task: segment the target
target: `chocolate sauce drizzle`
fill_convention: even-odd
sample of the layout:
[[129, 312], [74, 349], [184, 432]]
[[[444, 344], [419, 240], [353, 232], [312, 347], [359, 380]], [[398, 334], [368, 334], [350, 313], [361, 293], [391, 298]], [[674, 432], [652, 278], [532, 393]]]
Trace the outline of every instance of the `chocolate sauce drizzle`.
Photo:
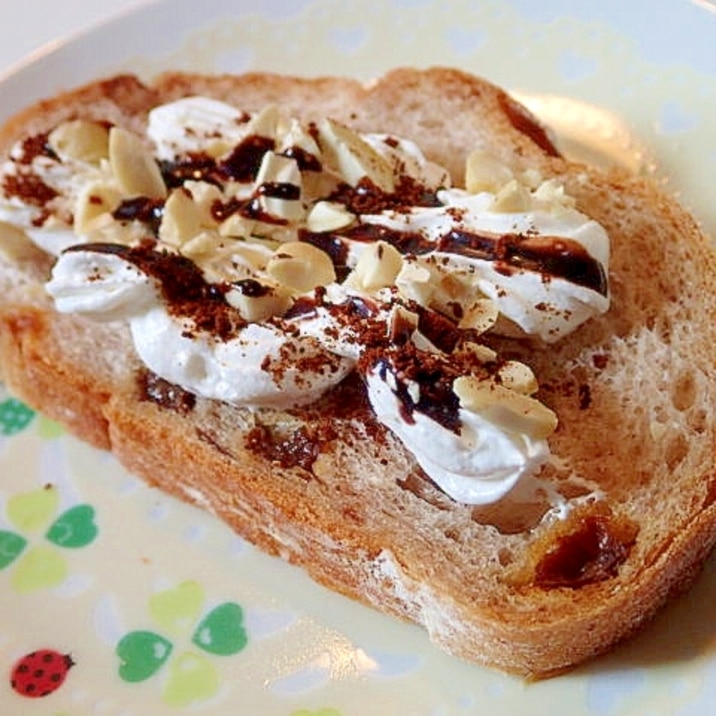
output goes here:
[[[436, 355], [418, 351], [411, 343], [407, 343], [398, 350], [390, 350], [375, 354], [371, 365], [370, 357], [360, 363], [363, 372], [376, 372], [383, 381], [392, 386], [393, 393], [399, 401], [401, 416], [406, 423], [415, 424], [415, 412], [421, 413], [450, 431], [459, 433], [461, 426], [459, 411], [459, 399], [452, 389], [455, 373], [446, 364], [446, 360]], [[417, 400], [409, 387], [411, 383], [418, 386]]]
[[544, 279], [561, 278], [604, 295], [608, 295], [608, 279], [603, 267], [579, 242], [565, 238], [532, 234], [510, 233], [500, 234], [453, 229], [434, 241], [417, 232], [395, 230], [378, 224], [360, 223], [336, 233], [317, 234], [305, 231], [300, 232], [300, 238], [325, 250], [333, 259], [337, 267], [344, 267], [348, 252], [347, 244], [342, 239], [366, 243], [381, 241], [391, 244], [403, 255], [423, 255], [436, 252], [492, 262], [501, 273], [508, 274], [520, 271], [528, 271], [541, 274]]
[[206, 281], [200, 268], [189, 259], [181, 255], [156, 248], [156, 242], [147, 240], [134, 247], [109, 243], [92, 243], [76, 245], [66, 249], [67, 252], [84, 251], [116, 255], [135, 266], [142, 272], [156, 280], [170, 314], [189, 319], [194, 327], [193, 331], [206, 333], [219, 340], [227, 340], [233, 337], [247, 324], [238, 311], [226, 302], [225, 295], [229, 285], [213, 284]]
[[437, 242], [437, 251], [490, 261], [496, 264], [497, 269], [505, 273], [522, 270], [539, 273], [546, 277], [562, 278], [606, 296], [608, 292], [607, 276], [600, 262], [593, 258], [579, 242], [565, 238], [537, 235], [476, 233], [453, 229]]

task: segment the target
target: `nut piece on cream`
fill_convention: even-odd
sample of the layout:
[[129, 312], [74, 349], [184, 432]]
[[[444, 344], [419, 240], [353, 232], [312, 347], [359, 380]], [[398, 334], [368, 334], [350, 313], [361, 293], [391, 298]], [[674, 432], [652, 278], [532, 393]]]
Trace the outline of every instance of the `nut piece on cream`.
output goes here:
[[301, 199], [302, 176], [297, 163], [293, 159], [268, 151], [263, 156], [256, 179], [257, 193], [255, 199], [258, 203], [261, 211], [271, 217], [293, 223], [300, 222], [305, 214], [305, 209]]
[[158, 233], [160, 240], [169, 245], [179, 247], [200, 234], [207, 225], [205, 214], [201, 206], [193, 198], [190, 192], [181, 187], [171, 191], [165, 201]]
[[323, 200], [316, 202], [306, 218], [306, 227], [308, 231], [316, 233], [325, 232], [334, 232], [348, 227], [355, 221], [356, 217], [341, 204], [337, 202]]
[[325, 119], [318, 125], [319, 137], [319, 143], [325, 157], [329, 163], [347, 183], [353, 186], [357, 185], [362, 178], [366, 177], [382, 190], [389, 193], [395, 190], [395, 177], [390, 161], [382, 155], [355, 132], [347, 127], [330, 119]]
[[122, 189], [130, 196], [143, 196], [162, 199], [166, 197], [167, 191], [165, 184], [155, 160], [147, 151], [139, 137], [133, 133], [120, 127], [113, 127], [109, 133], [109, 144], [108, 148], [109, 160], [113, 172]]
[[289, 289], [280, 285], [273, 285], [251, 278], [232, 283], [230, 288], [226, 293], [226, 300], [228, 304], [236, 308], [246, 321], [256, 323], [265, 321], [275, 316], [281, 316], [287, 311], [291, 304], [291, 293]]
[[324, 252], [308, 243], [300, 242], [290, 242], [280, 246], [268, 262], [266, 268], [266, 273], [278, 283], [297, 293], [305, 293], [317, 287], [333, 283], [336, 277], [334, 267], [329, 256]]
[[73, 216], [74, 220], [74, 230], [80, 236], [87, 235], [112, 221], [110, 214], [118, 206], [122, 199], [122, 192], [114, 184], [103, 179], [99, 179], [93, 182], [89, 182], [79, 190], [75, 203]]
[[104, 124], [80, 119], [63, 122], [48, 134], [48, 144], [61, 159], [70, 159], [95, 165], [99, 165], [100, 161], [109, 158], [109, 130]]
[[529, 396], [493, 381], [477, 380], [469, 376], [461, 376], [454, 381], [453, 388], [460, 401], [460, 406], [473, 413], [488, 417], [491, 422], [502, 427], [511, 432], [528, 434], [532, 439], [543, 439], [553, 432], [557, 425], [557, 415], [537, 400]]
[[361, 253], [353, 270], [345, 280], [345, 285], [363, 292], [371, 294], [381, 289], [394, 285], [397, 277], [401, 270], [403, 261], [402, 256], [396, 248], [382, 240], [366, 245]]

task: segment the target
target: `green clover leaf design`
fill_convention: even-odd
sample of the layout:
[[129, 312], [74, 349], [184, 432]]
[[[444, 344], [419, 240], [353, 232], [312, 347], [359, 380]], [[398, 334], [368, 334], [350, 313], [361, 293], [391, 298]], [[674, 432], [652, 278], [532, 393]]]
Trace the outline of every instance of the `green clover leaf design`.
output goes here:
[[228, 656], [238, 653], [247, 645], [247, 636], [243, 626], [243, 612], [240, 606], [235, 603], [227, 602], [216, 607], [205, 616], [194, 632], [192, 642], [197, 646], [209, 653], [220, 656]]
[[98, 534], [98, 528], [94, 521], [95, 512], [93, 507], [87, 504], [80, 504], [65, 511], [52, 523], [45, 536], [48, 541], [60, 547], [74, 549], [84, 547], [91, 543]]
[[126, 682], [135, 683], [145, 681], [156, 673], [168, 659], [173, 649], [172, 643], [161, 636], [149, 631], [134, 631], [124, 636], [117, 645], [116, 652], [121, 661], [119, 672], [120, 678]]
[[[86, 546], [93, 542], [98, 533], [94, 510], [89, 504], [78, 505], [63, 512], [53, 520], [59, 506], [59, 494], [55, 486], [49, 485], [39, 489], [16, 494], [7, 501], [7, 516], [14, 530], [0, 530], [0, 571], [15, 563], [11, 583], [16, 591], [24, 593], [59, 585], [66, 579], [68, 572], [66, 560], [58, 548], [78, 548]], [[32, 545], [27, 536], [38, 533], [50, 544], [41, 543]]]
[[27, 545], [27, 541], [23, 536], [4, 530], [0, 532], [0, 569], [3, 569], [14, 561], [20, 555]]
[[35, 421], [37, 435], [44, 440], [51, 440], [63, 435], [66, 431], [62, 425], [43, 415], [38, 413], [23, 402], [9, 395], [3, 385], [0, 382], [0, 437], [11, 437], [23, 431]]
[[5, 398], [4, 400], [0, 399], [0, 435], [5, 436], [15, 435], [25, 429], [32, 421], [36, 413], [30, 408], [20, 401], [14, 398]]
[[[187, 581], [152, 596], [149, 601], [149, 612], [153, 620], [164, 634], [147, 630], [138, 630], [127, 633], [117, 644], [116, 653], [120, 660], [119, 677], [129, 683], [144, 681], [155, 675], [167, 663], [167, 677], [161, 698], [170, 706], [183, 707], [211, 698], [220, 688], [220, 679], [215, 667], [207, 656], [231, 656], [243, 650], [248, 641], [243, 622], [243, 609], [234, 602], [221, 603], [201, 616], [205, 599], [203, 589], [196, 581]], [[188, 647], [177, 653], [175, 641], [180, 642], [189, 640]], [[191, 645], [199, 648], [200, 652], [192, 651]]]

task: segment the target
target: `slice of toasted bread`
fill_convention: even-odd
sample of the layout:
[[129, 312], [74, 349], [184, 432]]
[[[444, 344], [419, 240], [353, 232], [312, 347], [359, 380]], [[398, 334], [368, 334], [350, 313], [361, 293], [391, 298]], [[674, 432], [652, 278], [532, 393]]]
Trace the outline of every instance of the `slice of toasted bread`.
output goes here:
[[690, 585], [716, 539], [715, 475], [716, 299], [713, 251], [690, 215], [649, 181], [619, 172], [603, 172], [561, 159], [543, 129], [508, 95], [485, 80], [447, 69], [398, 69], [366, 86], [344, 78], [303, 79], [256, 73], [242, 76], [161, 75], [148, 87], [127, 76], [101, 81], [42, 102], [21, 113], [0, 131], [0, 155], [6, 157], [16, 140], [44, 133], [65, 119], [92, 118], [142, 132], [150, 107], [187, 95], [214, 96], [248, 112], [274, 103], [308, 123], [329, 116], [363, 132], [385, 132], [412, 139], [460, 185], [467, 153], [482, 148], [517, 172], [531, 169], [562, 182], [580, 210], [604, 225], [611, 239], [611, 309], [553, 345], [503, 338], [493, 345], [532, 367], [539, 380], [541, 399], [559, 415], [559, 426], [549, 439], [552, 457], [539, 476], [566, 500], [565, 512], [556, 519], [540, 496], [517, 490], [493, 505], [471, 506], [452, 501], [427, 478], [405, 446], [374, 417], [361, 382], [352, 375], [314, 404], [294, 409], [248, 409], [192, 395], [144, 371], [124, 322], [98, 323], [81, 316], [57, 314], [43, 289], [52, 258], [7, 237], [0, 252], [0, 363], [4, 380], [19, 396], [93, 444], [111, 450], [127, 468], [170, 493], [207, 508], [261, 548], [305, 567], [319, 583], [385, 611], [423, 625], [438, 645], [463, 658], [532, 677], [555, 674], [609, 648], [641, 627], [669, 598]]

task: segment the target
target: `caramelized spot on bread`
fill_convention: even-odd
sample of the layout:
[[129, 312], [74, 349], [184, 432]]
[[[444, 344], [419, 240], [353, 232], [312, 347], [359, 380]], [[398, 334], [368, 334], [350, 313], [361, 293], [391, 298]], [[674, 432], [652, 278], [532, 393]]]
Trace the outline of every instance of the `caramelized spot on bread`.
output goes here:
[[554, 542], [546, 551], [536, 565], [534, 576], [534, 582], [536, 586], [547, 589], [561, 587], [578, 588], [614, 577], [627, 558], [636, 539], [637, 529], [635, 524], [625, 519], [619, 520], [607, 514], [591, 514], [581, 518], [573, 531], [557, 536]]
[[327, 419], [317, 425], [302, 426], [285, 435], [262, 424], [258, 424], [247, 433], [246, 440], [247, 449], [262, 458], [285, 469], [299, 467], [309, 472], [313, 472], [313, 464], [321, 453], [325, 445], [335, 439], [335, 431]]
[[152, 402], [163, 408], [172, 410], [182, 415], [187, 415], [194, 409], [196, 402], [196, 396], [183, 388], [164, 379], [150, 371], [146, 370], [140, 372], [137, 378], [140, 400]]

